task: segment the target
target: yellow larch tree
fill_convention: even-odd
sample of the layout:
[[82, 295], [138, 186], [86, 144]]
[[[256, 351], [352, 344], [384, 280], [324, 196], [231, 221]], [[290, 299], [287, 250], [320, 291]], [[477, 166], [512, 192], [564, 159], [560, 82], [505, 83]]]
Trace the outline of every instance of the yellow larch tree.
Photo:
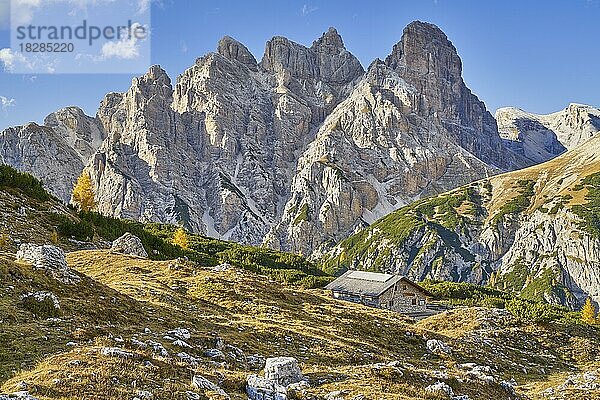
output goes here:
[[590, 324], [594, 324], [596, 321], [596, 311], [594, 306], [591, 300], [592, 299], [588, 297], [582, 309], [581, 314], [581, 318], [585, 323]]
[[183, 227], [179, 227], [174, 233], [172, 243], [184, 249], [188, 249], [189, 247], [189, 241], [187, 233]]
[[81, 211], [87, 212], [92, 210], [96, 207], [95, 196], [93, 189], [92, 182], [89, 173], [84, 171], [78, 178], [73, 190], [72, 197], [74, 203], [78, 206]]

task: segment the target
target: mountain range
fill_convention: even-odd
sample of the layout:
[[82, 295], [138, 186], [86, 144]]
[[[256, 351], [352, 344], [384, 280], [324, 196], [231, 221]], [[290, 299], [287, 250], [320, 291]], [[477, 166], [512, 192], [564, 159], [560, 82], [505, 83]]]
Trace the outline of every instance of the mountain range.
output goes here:
[[[513, 108], [498, 109], [495, 118], [468, 88], [462, 77], [462, 64], [455, 47], [437, 26], [417, 21], [408, 25], [386, 59], [375, 59], [365, 71], [356, 57], [347, 51], [339, 33], [332, 27], [308, 47], [278, 36], [268, 41], [260, 62], [241, 43], [228, 36], [218, 42], [216, 52], [201, 57], [173, 83], [165, 71], [153, 65], [145, 75], [134, 79], [128, 92], [106, 94], [93, 118], [74, 106], [49, 114], [42, 126], [32, 123], [0, 132], [0, 161], [40, 178], [54, 195], [68, 203], [74, 182], [83, 171], [91, 176], [100, 214], [141, 221], [171, 223], [216, 238], [323, 258], [330, 269], [337, 265], [399, 272], [421, 279], [428, 277], [505, 285], [507, 289], [523, 290], [551, 269], [551, 292], [542, 294], [550, 301], [575, 306], [587, 293], [600, 300], [595, 269], [594, 242], [586, 232], [580, 248], [566, 251], [567, 236], [586, 219], [557, 205], [584, 207], [594, 159], [594, 136], [600, 129], [600, 110], [576, 103], [552, 115], [537, 115]], [[406, 231], [393, 218], [410, 215], [419, 222]], [[520, 264], [527, 267], [515, 284], [504, 281]], [[392, 221], [394, 232], [376, 229]], [[498, 212], [517, 203], [516, 212]], [[454, 199], [450, 208], [439, 199]], [[357, 237], [366, 242], [356, 248]], [[579, 200], [559, 200], [568, 195]], [[539, 253], [541, 243], [550, 248]], [[542, 208], [557, 212], [543, 214]], [[531, 239], [539, 231], [539, 240]]]

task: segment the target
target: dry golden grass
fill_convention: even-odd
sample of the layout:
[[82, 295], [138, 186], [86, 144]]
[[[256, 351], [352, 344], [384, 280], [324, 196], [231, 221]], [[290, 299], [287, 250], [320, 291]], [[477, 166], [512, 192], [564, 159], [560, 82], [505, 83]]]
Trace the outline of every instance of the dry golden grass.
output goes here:
[[[575, 358], [585, 338], [590, 346], [600, 346], [597, 331], [563, 327], [523, 326], [501, 322], [490, 328], [480, 322], [480, 317], [487, 315], [484, 309], [464, 309], [430, 318], [415, 325], [398, 314], [333, 300], [322, 290], [303, 290], [270, 282], [266, 278], [235, 269], [220, 272], [183, 263], [154, 261], [102, 251], [83, 251], [68, 254], [68, 263], [83, 276], [82, 282], [74, 287], [62, 285], [27, 266], [14, 264], [6, 257], [0, 258], [0, 281], [3, 287], [15, 286], [0, 296], [0, 310], [4, 316], [0, 337], [0, 382], [4, 381], [0, 391], [15, 391], [21, 381], [27, 382], [33, 393], [41, 399], [131, 399], [140, 389], [152, 392], [155, 399], [184, 399], [192, 374], [201, 374], [217, 383], [235, 399], [244, 399], [245, 377], [254, 371], [243, 362], [227, 357], [224, 364], [216, 364], [203, 354], [205, 349], [214, 347], [216, 338], [243, 350], [246, 355], [293, 356], [299, 360], [306, 375], [315, 383], [305, 396], [322, 396], [334, 390], [347, 390], [347, 397], [362, 394], [368, 399], [438, 399], [423, 389], [439, 380], [445, 381], [459, 394], [466, 394], [473, 399], [502, 399], [499, 381], [491, 384], [469, 377], [459, 364], [469, 362], [492, 366], [498, 379], [516, 379], [527, 393], [532, 392], [545, 381], [543, 369], [552, 374], [565, 373], [570, 367], [589, 362]], [[51, 290], [61, 299], [61, 320], [42, 320], [23, 309], [18, 299], [21, 293], [34, 290]], [[190, 349], [179, 348], [163, 337], [168, 331], [178, 327], [188, 328]], [[452, 354], [441, 357], [430, 354], [424, 345], [429, 338], [441, 339], [452, 347]], [[102, 356], [98, 351], [104, 346], [119, 346], [138, 355], [134, 360]], [[145, 348], [139, 348], [131, 342], [132, 338], [145, 342], [152, 340], [163, 344], [172, 357], [164, 358]], [[198, 365], [189, 365], [173, 356], [182, 350], [198, 358]], [[372, 364], [398, 361], [404, 372], [401, 376], [391, 367], [374, 368]], [[69, 341], [78, 343], [75, 347], [66, 346]], [[145, 360], [155, 367], [144, 366]]]

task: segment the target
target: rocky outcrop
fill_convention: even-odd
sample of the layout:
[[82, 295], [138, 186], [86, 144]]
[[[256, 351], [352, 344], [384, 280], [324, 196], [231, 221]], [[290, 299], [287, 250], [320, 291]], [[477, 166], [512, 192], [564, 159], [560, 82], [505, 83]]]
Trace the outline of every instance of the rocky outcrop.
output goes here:
[[437, 339], [431, 339], [426, 342], [426, 346], [428, 350], [429, 351], [434, 354], [441, 355], [446, 355], [451, 353], [451, 348], [442, 341]]
[[21, 171], [30, 173], [40, 179], [48, 190], [65, 202], [69, 202], [73, 186], [83, 167], [91, 155], [98, 147], [104, 136], [103, 132], [95, 119], [85, 115], [81, 109], [74, 107], [68, 107], [47, 116], [43, 126], [32, 123], [22, 126], [13, 127], [0, 132], [0, 164], [8, 164]]
[[512, 107], [501, 108], [496, 111], [496, 118], [501, 136], [509, 148], [529, 159], [531, 164], [535, 164], [549, 160], [571, 149], [588, 140], [600, 131], [600, 110], [590, 106], [578, 104], [571, 104], [562, 111], [546, 115], [539, 115], [531, 113]]
[[229, 395], [221, 388], [204, 377], [200, 375], [194, 375], [192, 379], [192, 386], [198, 389], [213, 392], [229, 400]]
[[140, 239], [136, 236], [128, 232], [113, 241], [111, 248], [114, 251], [125, 254], [146, 258], [149, 257]]
[[406, 28], [402, 38], [385, 62], [376, 59], [352, 92], [327, 118], [319, 130], [317, 136], [300, 159], [292, 185], [291, 198], [288, 202], [281, 222], [266, 236], [265, 243], [271, 247], [305, 254], [320, 253], [357, 230], [364, 227], [392, 211], [421, 197], [442, 192], [500, 171], [513, 169], [525, 165], [523, 160], [505, 149], [499, 136], [494, 119], [484, 106], [465, 86], [461, 76], [461, 63], [455, 49], [442, 32], [433, 25], [416, 22]]
[[31, 292], [23, 294], [19, 299], [25, 303], [29, 303], [33, 302], [40, 305], [44, 304], [49, 306], [48, 307], [52, 309], [51, 311], [56, 311], [60, 310], [60, 302], [58, 298], [54, 293], [45, 291], [40, 291], [38, 292]]
[[67, 265], [64, 252], [60, 248], [50, 245], [39, 245], [27, 243], [21, 245], [16, 255], [17, 260], [31, 264], [35, 269], [44, 271], [55, 279], [67, 284], [73, 284], [79, 282], [80, 278]]
[[600, 303], [600, 235], [595, 217], [600, 199], [597, 194], [600, 187], [600, 174], [597, 169], [600, 162], [600, 136], [595, 137], [547, 163], [480, 181], [436, 197], [416, 202], [389, 215], [340, 243], [323, 258], [325, 267], [333, 271], [346, 268], [374, 270], [405, 275], [415, 280], [432, 279], [470, 282], [490, 285], [520, 294], [524, 297], [568, 306], [576, 310], [587, 296]]

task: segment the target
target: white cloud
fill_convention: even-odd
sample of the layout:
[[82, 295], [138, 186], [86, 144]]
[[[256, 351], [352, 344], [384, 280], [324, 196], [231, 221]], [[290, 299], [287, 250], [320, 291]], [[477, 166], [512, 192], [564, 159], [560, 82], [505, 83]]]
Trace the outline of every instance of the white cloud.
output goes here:
[[13, 52], [13, 50], [9, 48], [2, 48], [0, 51], [0, 64], [3, 64], [4, 70], [7, 72], [28, 73], [40, 71], [44, 71], [48, 73], [54, 73], [56, 68], [57, 59], [48, 57], [43, 55], [34, 55], [27, 57], [18, 52]]
[[302, 16], [306, 16], [318, 10], [319, 8], [315, 6], [311, 6], [307, 4], [304, 4], [301, 10], [301, 12]]
[[[114, 58], [121, 59], [134, 59], [139, 57], [139, 44], [140, 40], [135, 37], [135, 35], [128, 35], [126, 30], [122, 39], [115, 41], [110, 41], [103, 44], [100, 58], [103, 60]], [[142, 27], [143, 25], [135, 23], [131, 26], [132, 32], [138, 27]], [[145, 28], [148, 32], [148, 27], [144, 25]]]
[[31, 63], [27, 59], [27, 58], [20, 53], [16, 53], [11, 50], [13, 49], [7, 48], [2, 48], [0, 51], [0, 62], [4, 65], [4, 69], [9, 72], [13, 71], [17, 66], [21, 65], [31, 70]]
[[13, 98], [8, 98], [4, 96], [0, 96], [0, 106], [4, 112], [5, 111], [9, 108], [12, 107], [14, 107], [16, 104], [16, 100]]
[[189, 48], [188, 47], [187, 43], [185, 41], [181, 41], [181, 47], [180, 45], [181, 52], [185, 54], [188, 53]]

